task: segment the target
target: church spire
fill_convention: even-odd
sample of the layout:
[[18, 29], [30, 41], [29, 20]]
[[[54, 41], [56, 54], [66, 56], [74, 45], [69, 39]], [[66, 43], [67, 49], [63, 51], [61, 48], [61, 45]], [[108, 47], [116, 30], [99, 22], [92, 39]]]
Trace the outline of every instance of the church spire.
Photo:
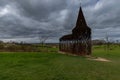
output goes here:
[[78, 15], [78, 18], [76, 23], [76, 27], [77, 26], [87, 25], [85, 19], [81, 6], [80, 7]]

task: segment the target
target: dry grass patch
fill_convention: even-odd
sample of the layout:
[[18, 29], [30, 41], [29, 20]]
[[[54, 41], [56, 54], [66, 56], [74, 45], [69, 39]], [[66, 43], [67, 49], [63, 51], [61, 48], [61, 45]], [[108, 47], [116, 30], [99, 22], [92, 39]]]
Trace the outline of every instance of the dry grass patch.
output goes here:
[[110, 62], [112, 61], [105, 58], [99, 57], [87, 56], [86, 56], [88, 60], [92, 60], [104, 62]]

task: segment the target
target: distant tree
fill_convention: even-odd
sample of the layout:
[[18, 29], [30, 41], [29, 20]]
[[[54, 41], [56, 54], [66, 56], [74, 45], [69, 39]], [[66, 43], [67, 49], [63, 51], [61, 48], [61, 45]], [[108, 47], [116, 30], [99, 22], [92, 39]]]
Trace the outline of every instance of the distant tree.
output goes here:
[[0, 50], [4, 49], [4, 42], [2, 41], [0, 41]]
[[106, 32], [106, 50], [109, 50], [110, 49], [110, 45], [109, 38], [108, 34]]
[[119, 44], [119, 40], [116, 40], [116, 43]]
[[1, 41], [0, 40], [0, 44], [3, 44], [5, 42]]
[[116, 40], [116, 44], [120, 47], [120, 44], [119, 40]]
[[40, 36], [39, 34], [39, 40], [42, 46], [43, 46], [48, 39], [49, 37], [50, 39], [50, 36], [53, 32], [50, 31], [50, 32], [45, 35], [45, 34]]
[[95, 45], [102, 45], [106, 43], [106, 41], [105, 40], [97, 39], [96, 40], [92, 40], [92, 44]]
[[41, 36], [40, 35], [39, 40], [42, 46], [44, 45], [46, 41], [49, 37], [50, 36]]

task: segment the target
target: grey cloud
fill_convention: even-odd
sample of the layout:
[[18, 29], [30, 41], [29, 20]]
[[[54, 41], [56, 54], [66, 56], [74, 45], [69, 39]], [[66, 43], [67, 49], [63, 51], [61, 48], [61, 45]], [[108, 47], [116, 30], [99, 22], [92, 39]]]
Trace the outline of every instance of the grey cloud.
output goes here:
[[[33, 40], [32, 42], [39, 42], [38, 37], [43, 36], [50, 36], [50, 39], [49, 37], [48, 42], [58, 42], [59, 37], [60, 37], [66, 34], [71, 33], [71, 31], [75, 25], [77, 18], [78, 12], [80, 5], [80, 1], [78, 0], [33, 0], [0, 0], [0, 12], [1, 14], [2, 10], [6, 8], [7, 9], [6, 12], [2, 13], [2, 15], [0, 14], [0, 36], [1, 40], [6, 40], [4, 41], [12, 40], [17, 41], [21, 40], [31, 42], [31, 37]], [[110, 0], [109, 1], [105, 0], [82, 0], [82, 6], [86, 20], [89, 26], [92, 28], [93, 32], [93, 39], [98, 38], [104, 38], [106, 32], [109, 32], [111, 36], [109, 37], [118, 39], [119, 37], [120, 32], [116, 30], [119, 30], [120, 23], [120, 18], [119, 13], [120, 15], [119, 5], [120, 1]]]
[[59, 13], [57, 12], [59, 12], [66, 7], [66, 1], [60, 0], [17, 0], [18, 4], [19, 5], [23, 8], [25, 15], [26, 16], [31, 17], [35, 19], [37, 19], [41, 21], [47, 21], [47, 19], [49, 16], [51, 14], [55, 12]]

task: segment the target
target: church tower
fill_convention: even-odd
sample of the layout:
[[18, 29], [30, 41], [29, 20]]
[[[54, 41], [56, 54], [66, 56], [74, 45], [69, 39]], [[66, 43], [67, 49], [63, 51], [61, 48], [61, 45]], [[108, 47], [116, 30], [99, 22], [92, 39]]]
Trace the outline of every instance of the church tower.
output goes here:
[[82, 55], [91, 55], [91, 30], [87, 25], [83, 12], [81, 7], [80, 7], [77, 20], [75, 28], [72, 30], [72, 34], [66, 35], [60, 38], [59, 50], [62, 52], [69, 53], [67, 54]]

